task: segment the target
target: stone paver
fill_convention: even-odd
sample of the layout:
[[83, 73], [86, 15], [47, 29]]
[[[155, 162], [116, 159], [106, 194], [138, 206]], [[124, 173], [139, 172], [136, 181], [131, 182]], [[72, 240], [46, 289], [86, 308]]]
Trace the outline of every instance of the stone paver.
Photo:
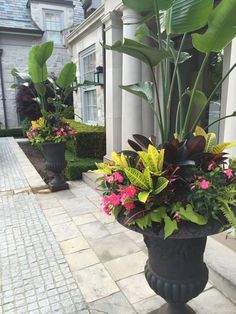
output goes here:
[[29, 187], [29, 185], [25, 177], [21, 167], [17, 158], [14, 152], [11, 147], [11, 138], [0, 138], [0, 167], [1, 171], [0, 180], [0, 192], [2, 192], [20, 189], [25, 189]]
[[[13, 140], [3, 140], [0, 143], [8, 145], [3, 152], [12, 157], [1, 165], [9, 168], [9, 173], [5, 172], [5, 177], [10, 176], [16, 178], [15, 183], [9, 179], [0, 181], [3, 188], [0, 192], [0, 261], [2, 270], [2, 291], [0, 286], [0, 299], [2, 303], [0, 307], [0, 314], [47, 314], [136, 314], [146, 314], [161, 307], [166, 302], [150, 289], [144, 277], [143, 270], [147, 256], [147, 250], [144, 244], [142, 235], [128, 230], [115, 222], [113, 217], [104, 215], [100, 210], [101, 196], [81, 181], [70, 182], [70, 190], [53, 193], [33, 195], [30, 190], [34, 185], [37, 192], [36, 178], [31, 176], [32, 168], [28, 169], [26, 160], [18, 151], [14, 143], [12, 153], [9, 145]], [[198, 314], [236, 314], [236, 306], [208, 283], [203, 293], [189, 303]], [[0, 151], [0, 158], [5, 154]], [[18, 155], [16, 160], [13, 153]]]
[[39, 311], [47, 313], [59, 313], [57, 309], [63, 313], [75, 313], [86, 308], [85, 304], [76, 283], [43, 213], [37, 202], [36, 198], [33, 194], [23, 193], [22, 194], [10, 196], [1, 196], [0, 201], [0, 241], [1, 245], [0, 256], [0, 263], [2, 270], [2, 308], [4, 313], [33, 313]]

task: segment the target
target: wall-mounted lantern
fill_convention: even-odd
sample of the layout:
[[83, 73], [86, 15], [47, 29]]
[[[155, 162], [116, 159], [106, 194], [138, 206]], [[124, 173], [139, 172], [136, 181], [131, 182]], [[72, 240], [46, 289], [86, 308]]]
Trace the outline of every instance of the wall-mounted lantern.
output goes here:
[[96, 71], [94, 73], [94, 81], [99, 85], [103, 85], [104, 83], [103, 67], [102, 66], [98, 66], [97, 68], [96, 66]]

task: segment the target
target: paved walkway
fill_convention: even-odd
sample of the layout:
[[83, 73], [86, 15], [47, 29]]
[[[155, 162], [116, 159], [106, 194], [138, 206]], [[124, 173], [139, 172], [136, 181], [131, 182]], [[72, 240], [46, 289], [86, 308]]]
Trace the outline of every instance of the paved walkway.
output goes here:
[[[0, 229], [2, 284], [2, 309], [0, 313], [37, 313], [122, 314], [146, 314], [160, 307], [165, 302], [150, 289], [143, 275], [143, 268], [147, 258], [146, 251], [141, 235], [129, 231], [115, 222], [113, 218], [102, 214], [100, 210], [101, 199], [98, 193], [80, 181], [70, 183], [71, 190], [54, 193], [38, 194], [15, 191], [8, 191], [7, 195], [0, 195]], [[236, 306], [214, 287], [209, 282], [204, 292], [189, 303], [198, 314], [236, 314]], [[1, 155], [0, 160], [0, 170], [2, 160]], [[11, 143], [6, 141], [4, 145]]]

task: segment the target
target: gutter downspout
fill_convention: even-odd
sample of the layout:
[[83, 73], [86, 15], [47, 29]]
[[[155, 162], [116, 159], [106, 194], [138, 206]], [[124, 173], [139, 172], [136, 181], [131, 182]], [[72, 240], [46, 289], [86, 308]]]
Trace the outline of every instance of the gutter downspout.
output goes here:
[[105, 24], [103, 24], [102, 27], [102, 34], [103, 50], [103, 73], [104, 83], [103, 87], [104, 95], [104, 126], [106, 126], [106, 49], [104, 47], [106, 43], [106, 39]]
[[2, 99], [3, 107], [4, 119], [4, 123], [6, 130], [8, 127], [7, 117], [6, 108], [6, 102], [5, 93], [3, 77], [2, 59], [3, 50], [4, 49], [0, 49], [0, 73], [1, 85]]

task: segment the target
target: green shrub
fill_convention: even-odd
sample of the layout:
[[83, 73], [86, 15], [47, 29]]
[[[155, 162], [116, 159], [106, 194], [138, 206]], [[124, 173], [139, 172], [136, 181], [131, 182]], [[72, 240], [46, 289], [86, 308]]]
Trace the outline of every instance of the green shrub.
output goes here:
[[72, 106], [68, 106], [64, 108], [62, 112], [63, 117], [67, 119], [74, 119], [74, 107]]
[[0, 129], [0, 137], [18, 137], [22, 138], [23, 136], [22, 128], [14, 128], [12, 129]]
[[75, 140], [67, 143], [67, 149], [69, 150], [79, 157], [90, 157], [95, 158], [102, 159], [106, 152], [106, 139], [105, 128], [101, 126], [92, 126], [88, 125], [72, 120], [67, 120], [70, 126], [74, 128], [76, 132], [76, 136]]
[[82, 178], [82, 173], [87, 171], [90, 170], [96, 169], [95, 162], [101, 162], [101, 160], [92, 158], [79, 158], [75, 156], [71, 152], [67, 150], [66, 152], [66, 156], [67, 164], [65, 171], [65, 175], [68, 180], [77, 180]]
[[23, 135], [26, 136], [26, 132], [30, 129], [31, 125], [31, 119], [29, 118], [25, 118], [22, 122], [21, 124], [22, 128]]

